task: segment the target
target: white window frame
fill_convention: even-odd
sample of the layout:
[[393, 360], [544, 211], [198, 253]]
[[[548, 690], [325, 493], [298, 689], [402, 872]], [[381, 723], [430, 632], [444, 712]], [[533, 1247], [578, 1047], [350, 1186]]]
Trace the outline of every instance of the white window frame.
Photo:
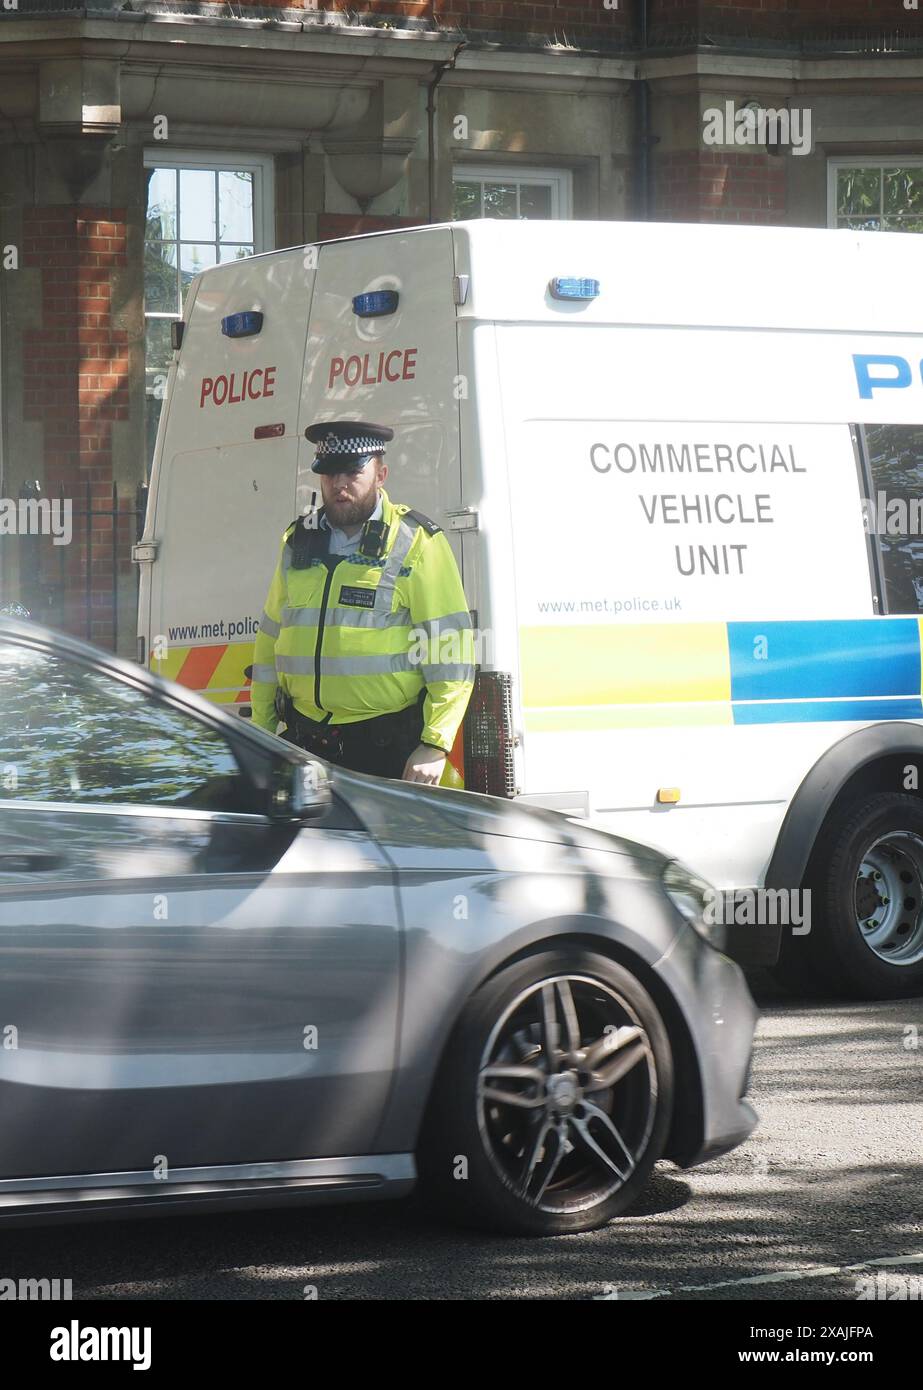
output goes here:
[[[216, 171], [229, 170], [253, 173], [253, 235], [254, 255], [275, 249], [274, 157], [231, 150], [164, 149], [154, 146], [143, 149], [143, 168], [191, 169]], [[181, 301], [178, 313], [144, 309], [145, 391], [146, 412], [148, 395], [146, 361], [147, 341], [147, 324], [149, 320], [181, 321], [184, 307]], [[176, 255], [179, 261], [179, 246]]]
[[[509, 182], [517, 185], [517, 203], [519, 198], [518, 187], [522, 182], [549, 186], [551, 190], [551, 220], [570, 220], [573, 215], [573, 175], [571, 170], [498, 163], [469, 163], [461, 161], [453, 166], [453, 184], [464, 181], [471, 182]], [[482, 188], [481, 203], [483, 217], [483, 192]]]
[[[249, 172], [253, 174], [254, 255], [274, 249], [274, 161], [272, 157], [232, 151], [162, 150], [152, 147], [144, 150], [144, 169], [159, 168]], [[182, 314], [182, 304], [179, 313], [145, 310], [144, 318], [180, 319]]]
[[[854, 168], [881, 169], [901, 166], [923, 169], [923, 157], [917, 156], [903, 157], [899, 155], [885, 156], [864, 156], [859, 154], [851, 157], [843, 156], [830, 157], [827, 161], [828, 178], [827, 191], [827, 226], [835, 229], [837, 225], [836, 197], [837, 183], [837, 171], [844, 168]], [[886, 215], [881, 211], [878, 216]]]

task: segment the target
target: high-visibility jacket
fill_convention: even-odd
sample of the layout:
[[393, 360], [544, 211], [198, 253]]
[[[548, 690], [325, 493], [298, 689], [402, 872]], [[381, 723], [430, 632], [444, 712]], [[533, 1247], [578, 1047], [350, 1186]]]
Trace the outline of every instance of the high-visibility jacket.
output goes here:
[[474, 639], [465, 594], [453, 554], [442, 529], [410, 512], [408, 505], [393, 504], [382, 490], [382, 521], [388, 529], [381, 557], [373, 560], [360, 553], [311, 559], [306, 568], [293, 567], [293, 536], [300, 519], [286, 530], [255, 643], [252, 676], [252, 714], [255, 724], [274, 733], [278, 722], [274, 699], [277, 685], [292, 698], [296, 709], [308, 718], [337, 725], [399, 711], [412, 705], [425, 687], [423, 742], [450, 751], [467, 705], [474, 681]]

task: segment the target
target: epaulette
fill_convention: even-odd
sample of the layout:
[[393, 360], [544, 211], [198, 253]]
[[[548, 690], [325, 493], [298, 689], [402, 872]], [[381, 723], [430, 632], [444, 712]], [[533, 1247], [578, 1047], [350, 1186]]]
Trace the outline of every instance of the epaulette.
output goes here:
[[441, 532], [443, 528], [422, 513], [413, 509], [408, 509], [404, 514], [405, 519], [421, 527], [431, 536]]

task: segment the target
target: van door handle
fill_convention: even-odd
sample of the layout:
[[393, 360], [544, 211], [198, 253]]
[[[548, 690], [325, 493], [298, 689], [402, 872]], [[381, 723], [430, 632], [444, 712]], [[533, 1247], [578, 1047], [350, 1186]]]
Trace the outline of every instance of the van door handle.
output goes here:
[[41, 853], [36, 854], [18, 853], [0, 854], [0, 872], [15, 873], [37, 873], [50, 872], [64, 866], [66, 862], [63, 856]]

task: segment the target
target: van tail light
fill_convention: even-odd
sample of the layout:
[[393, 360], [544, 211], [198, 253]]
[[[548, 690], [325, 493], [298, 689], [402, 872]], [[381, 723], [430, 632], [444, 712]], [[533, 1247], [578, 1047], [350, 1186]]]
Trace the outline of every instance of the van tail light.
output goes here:
[[506, 672], [477, 672], [463, 725], [464, 735], [464, 778], [465, 790], [510, 798], [515, 796], [514, 740], [512, 725], [511, 675]]

